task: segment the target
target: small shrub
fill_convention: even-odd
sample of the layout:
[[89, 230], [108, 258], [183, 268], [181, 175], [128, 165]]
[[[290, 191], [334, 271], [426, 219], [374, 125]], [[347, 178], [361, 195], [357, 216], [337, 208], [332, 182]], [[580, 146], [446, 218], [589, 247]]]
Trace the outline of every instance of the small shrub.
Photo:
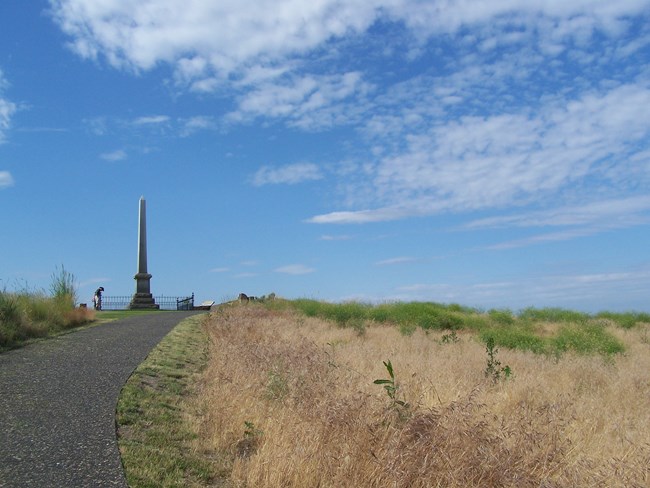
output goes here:
[[460, 340], [455, 330], [452, 330], [451, 332], [442, 336], [441, 341], [442, 344], [447, 344], [458, 343]]
[[488, 311], [489, 318], [498, 324], [503, 325], [511, 325], [515, 323], [515, 318], [510, 310], [505, 309], [503, 310], [493, 309]]
[[376, 379], [373, 383], [378, 385], [382, 385], [387, 393], [391, 403], [390, 407], [396, 409], [402, 419], [406, 414], [410, 406], [407, 402], [398, 399], [398, 391], [399, 387], [396, 382], [393, 367], [391, 361], [382, 361], [389, 375], [389, 379]]
[[508, 379], [512, 373], [511, 369], [507, 364], [505, 367], [501, 367], [501, 363], [497, 358], [498, 348], [496, 348], [494, 339], [493, 337], [489, 337], [486, 342], [487, 364], [484, 374], [487, 377], [491, 379], [493, 383], [497, 383], [500, 379]]
[[570, 324], [561, 328], [557, 336], [553, 339], [553, 343], [556, 349], [561, 352], [570, 350], [582, 354], [587, 354], [596, 352], [607, 355], [622, 353], [625, 349], [622, 343], [606, 331], [603, 326], [596, 324], [588, 324], [580, 325]]
[[575, 311], [559, 308], [553, 308], [553, 307], [538, 309], [531, 307], [525, 309], [519, 314], [519, 318], [523, 320], [538, 321], [573, 323], [584, 323], [590, 319], [590, 315], [582, 312]]
[[511, 326], [503, 326], [486, 329], [481, 333], [482, 340], [486, 341], [491, 338], [497, 345], [511, 349], [526, 351], [531, 351], [537, 353], [544, 353], [548, 348], [546, 340], [536, 335], [533, 330], [522, 325], [519, 326], [513, 325]]
[[254, 423], [250, 421], [244, 421], [244, 437], [236, 444], [236, 453], [239, 458], [247, 458], [256, 452], [261, 438], [264, 432], [255, 427]]
[[601, 319], [610, 320], [619, 326], [625, 329], [631, 329], [641, 323], [650, 323], [650, 314], [646, 313], [625, 312], [623, 313], [601, 312], [596, 315], [596, 318]]

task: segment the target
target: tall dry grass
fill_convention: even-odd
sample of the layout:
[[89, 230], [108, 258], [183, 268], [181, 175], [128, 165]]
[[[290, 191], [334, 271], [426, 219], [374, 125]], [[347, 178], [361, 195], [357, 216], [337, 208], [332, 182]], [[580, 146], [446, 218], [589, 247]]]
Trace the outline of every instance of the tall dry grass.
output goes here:
[[[322, 320], [253, 306], [240, 306], [213, 313], [207, 325], [211, 343], [210, 361], [200, 386], [197, 448], [211, 455], [230, 476], [231, 487], [466, 487], [470, 486], [555, 487], [573, 486], [638, 487], [650, 485], [650, 347], [647, 327], [614, 331], [627, 347], [627, 354], [609, 358], [568, 355], [558, 359], [502, 349], [498, 353], [500, 363], [509, 365], [515, 376], [495, 384], [485, 377], [486, 347], [470, 334], [459, 332], [459, 342], [443, 344], [439, 335], [418, 330], [410, 336], [401, 335], [395, 326], [369, 326], [364, 329], [343, 329]], [[410, 404], [404, 408], [392, 402], [383, 388], [372, 381], [388, 376], [382, 361], [391, 359], [398, 385], [397, 398]]]

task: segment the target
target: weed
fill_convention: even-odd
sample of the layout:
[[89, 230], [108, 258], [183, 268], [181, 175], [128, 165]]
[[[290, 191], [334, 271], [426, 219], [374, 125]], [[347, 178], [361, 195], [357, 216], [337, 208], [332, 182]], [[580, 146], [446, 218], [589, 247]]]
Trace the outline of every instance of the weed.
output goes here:
[[238, 458], [247, 458], [256, 452], [263, 434], [262, 430], [258, 429], [252, 421], [244, 421], [244, 435], [243, 439], [239, 440], [236, 445], [236, 453]]
[[62, 264], [59, 270], [58, 267], [52, 275], [52, 281], [50, 287], [51, 294], [55, 300], [68, 308], [74, 308], [77, 298], [76, 288], [74, 284], [75, 278], [73, 274], [67, 271]]
[[247, 438], [253, 438], [261, 436], [263, 433], [260, 429], [256, 428], [253, 422], [249, 421], [245, 421], [244, 423], [245, 427], [244, 432], [244, 437]]
[[389, 379], [377, 379], [372, 383], [383, 386], [391, 402], [391, 407], [397, 410], [401, 417], [406, 414], [406, 411], [411, 407], [408, 403], [402, 400], [399, 400], [397, 395], [399, 387], [396, 382], [393, 367], [390, 360], [382, 362], [384, 365], [389, 375]]
[[458, 343], [460, 340], [455, 330], [451, 330], [448, 334], [444, 334], [441, 339], [441, 344], [449, 344]]
[[267, 381], [266, 386], [266, 395], [268, 399], [275, 400], [281, 400], [287, 395], [288, 391], [288, 383], [286, 378], [281, 371], [274, 369], [268, 373]]
[[512, 374], [511, 368], [507, 365], [501, 368], [501, 363], [497, 358], [498, 349], [495, 345], [495, 341], [493, 337], [488, 337], [486, 342], [487, 364], [484, 374], [487, 377], [491, 379], [493, 383], [497, 383], [501, 379], [508, 379]]

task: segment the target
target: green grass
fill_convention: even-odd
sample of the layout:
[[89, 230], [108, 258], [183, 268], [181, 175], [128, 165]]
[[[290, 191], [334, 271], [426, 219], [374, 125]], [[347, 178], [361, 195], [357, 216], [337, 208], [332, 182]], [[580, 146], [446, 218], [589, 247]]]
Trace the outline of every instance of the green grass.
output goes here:
[[622, 312], [624, 313], [600, 312], [595, 317], [599, 319], [609, 320], [626, 329], [630, 329], [641, 323], [650, 323], [650, 313]]
[[108, 311], [96, 311], [96, 319], [99, 323], [103, 323], [112, 321], [119, 320], [130, 317], [154, 313], [162, 313], [166, 311], [154, 310], [112, 310]]
[[134, 372], [121, 391], [117, 407], [118, 441], [127, 480], [130, 487], [167, 487], [206, 486], [218, 479], [219, 473], [215, 472], [214, 463], [190, 447], [191, 442], [197, 435], [188, 419], [188, 415], [195, 414], [191, 401], [197, 376], [206, 365], [208, 341], [203, 328], [204, 315], [197, 315], [184, 320], [167, 335]]
[[68, 295], [48, 296], [43, 293], [31, 292], [14, 292], [0, 291], [0, 352], [6, 350], [19, 347], [33, 340], [56, 335], [66, 331], [89, 323], [92, 319], [92, 312], [80, 309], [75, 309], [71, 299]]
[[[384, 323], [396, 325], [402, 334], [411, 335], [418, 327], [428, 331], [450, 331], [463, 330], [475, 332], [482, 341], [494, 340], [495, 345], [507, 348], [556, 355], [571, 351], [580, 354], [599, 354], [608, 355], [624, 352], [624, 347], [605, 326], [609, 325], [625, 328], [633, 328], [642, 323], [650, 323], [650, 313], [612, 313], [602, 312], [595, 315], [559, 308], [526, 308], [517, 314], [507, 309], [493, 309], [486, 312], [456, 304], [444, 304], [428, 302], [400, 302], [375, 305], [356, 302], [347, 302], [338, 304], [306, 299], [299, 299], [290, 301], [278, 300], [265, 305], [275, 308], [292, 308], [310, 317], [317, 317], [332, 321], [343, 327], [359, 328], [361, 324]], [[548, 330], [547, 323], [556, 325]]]

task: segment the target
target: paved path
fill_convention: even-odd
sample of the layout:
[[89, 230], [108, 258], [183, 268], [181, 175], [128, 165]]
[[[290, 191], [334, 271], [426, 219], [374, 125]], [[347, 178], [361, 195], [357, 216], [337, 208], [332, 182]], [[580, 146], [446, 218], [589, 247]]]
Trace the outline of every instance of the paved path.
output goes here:
[[194, 312], [169, 312], [143, 315], [101, 325], [0, 354], [0, 487], [40, 487], [57, 488], [127, 486], [117, 446], [115, 427], [115, 409], [120, 390], [134, 369], [142, 362], [149, 352], [174, 326]]

